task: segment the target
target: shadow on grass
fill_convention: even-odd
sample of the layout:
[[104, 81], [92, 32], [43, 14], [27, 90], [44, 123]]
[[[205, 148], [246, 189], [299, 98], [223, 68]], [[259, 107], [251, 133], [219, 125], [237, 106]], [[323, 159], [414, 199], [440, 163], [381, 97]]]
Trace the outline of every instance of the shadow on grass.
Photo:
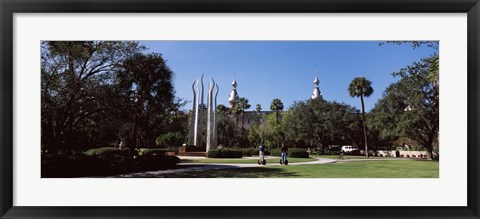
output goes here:
[[[261, 178], [276, 177], [280, 178], [293, 177], [298, 177], [296, 173], [287, 172], [281, 169], [260, 167], [255, 167], [233, 168], [227, 165], [215, 165], [214, 169], [206, 170], [194, 170], [190, 169], [189, 171], [177, 171], [170, 173], [154, 174], [154, 173], [141, 176], [143, 178], [153, 177], [158, 178]], [[201, 168], [199, 164], [199, 166], [189, 166], [189, 168]]]

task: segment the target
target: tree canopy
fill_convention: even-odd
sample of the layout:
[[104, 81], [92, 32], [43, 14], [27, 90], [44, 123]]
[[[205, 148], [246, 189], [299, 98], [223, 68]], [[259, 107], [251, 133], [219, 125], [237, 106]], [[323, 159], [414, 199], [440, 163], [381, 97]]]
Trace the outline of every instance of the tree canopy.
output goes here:
[[175, 101], [172, 81], [173, 73], [166, 65], [160, 54], [144, 54], [145, 48], [136, 42], [128, 41], [43, 41], [41, 46], [42, 142], [42, 148], [48, 153], [57, 153], [59, 149], [67, 151], [71, 149], [82, 149], [104, 145], [123, 140], [134, 146], [150, 146], [155, 144], [155, 139], [164, 132], [168, 131], [169, 115], [175, 114], [176, 118], [183, 117], [177, 113], [182, 101]]

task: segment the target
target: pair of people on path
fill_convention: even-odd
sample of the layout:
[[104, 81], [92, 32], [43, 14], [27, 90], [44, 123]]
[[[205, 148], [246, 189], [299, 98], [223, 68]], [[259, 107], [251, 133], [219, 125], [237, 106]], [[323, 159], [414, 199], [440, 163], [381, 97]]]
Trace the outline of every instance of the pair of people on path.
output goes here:
[[[282, 145], [280, 149], [281, 151], [281, 155], [282, 163], [285, 163], [287, 159], [287, 156], [288, 148], [283, 142]], [[265, 157], [265, 148], [264, 143], [261, 143], [258, 150], [259, 150], [259, 157], [261, 161], [263, 161]]]

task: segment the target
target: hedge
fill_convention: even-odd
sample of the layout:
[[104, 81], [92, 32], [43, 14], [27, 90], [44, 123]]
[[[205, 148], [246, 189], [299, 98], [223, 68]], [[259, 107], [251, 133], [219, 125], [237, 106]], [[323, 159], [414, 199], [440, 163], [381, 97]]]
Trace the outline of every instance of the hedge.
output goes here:
[[272, 156], [281, 156], [281, 152], [280, 149], [276, 148], [270, 150]]
[[146, 155], [138, 157], [135, 161], [135, 164], [136, 168], [143, 171], [147, 171], [163, 169], [168, 169], [173, 168], [180, 162], [179, 158], [175, 156], [153, 155]]
[[[229, 147], [225, 147], [221, 149], [237, 150], [241, 151], [243, 156], [243, 157], [258, 156], [259, 154], [258, 148], [247, 148]], [[265, 155], [270, 155], [270, 152], [266, 150], [265, 151]]]
[[[77, 177], [100, 176], [110, 176], [128, 173], [175, 168], [181, 159], [175, 156], [166, 156], [163, 154], [148, 153], [141, 156], [131, 156], [126, 152], [116, 149], [113, 150], [104, 148], [100, 150], [88, 150], [85, 154], [69, 155], [56, 155], [42, 154], [41, 176], [45, 178], [62, 178]], [[91, 156], [86, 154], [91, 154]]]
[[95, 156], [112, 155], [124, 155], [124, 156], [129, 154], [129, 150], [128, 148], [120, 150], [121, 149], [110, 147], [104, 147], [100, 148], [97, 148], [91, 149], [85, 152], [86, 155], [91, 156]]
[[[346, 155], [352, 155], [359, 156], [363, 154], [359, 151], [361, 150], [351, 150], [353, 151], [345, 152], [343, 153]], [[369, 154], [371, 154], [370, 152]]]
[[185, 152], [205, 152], [206, 150], [206, 148], [204, 147], [198, 147], [194, 145], [189, 145], [185, 146], [181, 146], [184, 148]]
[[241, 149], [238, 149], [242, 151], [242, 155], [245, 156], [251, 156], [256, 153], [258, 156], [258, 151], [255, 152], [255, 150], [251, 148], [239, 148]]
[[[287, 152], [287, 157], [296, 158], [308, 158], [309, 156], [308, 152], [304, 149], [300, 148], [289, 148]], [[271, 151], [271, 155], [274, 156], [281, 156], [281, 150], [277, 148], [278, 149], [272, 149]]]
[[[249, 149], [251, 150], [251, 155], [249, 156], [258, 156], [259, 154], [258, 148], [251, 148], [253, 149]], [[266, 149], [265, 149], [264, 153], [266, 154], [264, 155], [269, 155], [272, 153]]]
[[208, 151], [207, 157], [212, 158], [242, 158], [243, 156], [242, 150], [236, 149], [223, 148], [221, 149], [212, 149]]
[[175, 150], [162, 148], [163, 149], [155, 148], [142, 148], [139, 150], [139, 154], [140, 156], [155, 155], [153, 154], [161, 155], [165, 154], [167, 152], [175, 152]]
[[288, 150], [287, 156], [289, 156], [293, 158], [307, 158], [309, 157], [309, 153], [304, 149], [298, 148], [292, 148]]

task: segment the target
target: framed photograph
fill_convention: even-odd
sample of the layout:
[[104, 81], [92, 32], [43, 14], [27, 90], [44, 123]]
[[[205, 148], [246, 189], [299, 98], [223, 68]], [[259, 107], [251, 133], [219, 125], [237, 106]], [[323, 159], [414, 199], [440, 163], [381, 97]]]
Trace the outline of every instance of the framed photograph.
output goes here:
[[1, 89], [0, 218], [44, 218], [63, 217], [100, 218], [212, 218], [262, 218], [269, 217], [292, 218], [306, 217], [313, 218], [418, 218], [423, 217], [478, 218], [478, 166], [479, 0], [385, 1], [256, 1], [116, 1], [0, 1], [1, 17]]

